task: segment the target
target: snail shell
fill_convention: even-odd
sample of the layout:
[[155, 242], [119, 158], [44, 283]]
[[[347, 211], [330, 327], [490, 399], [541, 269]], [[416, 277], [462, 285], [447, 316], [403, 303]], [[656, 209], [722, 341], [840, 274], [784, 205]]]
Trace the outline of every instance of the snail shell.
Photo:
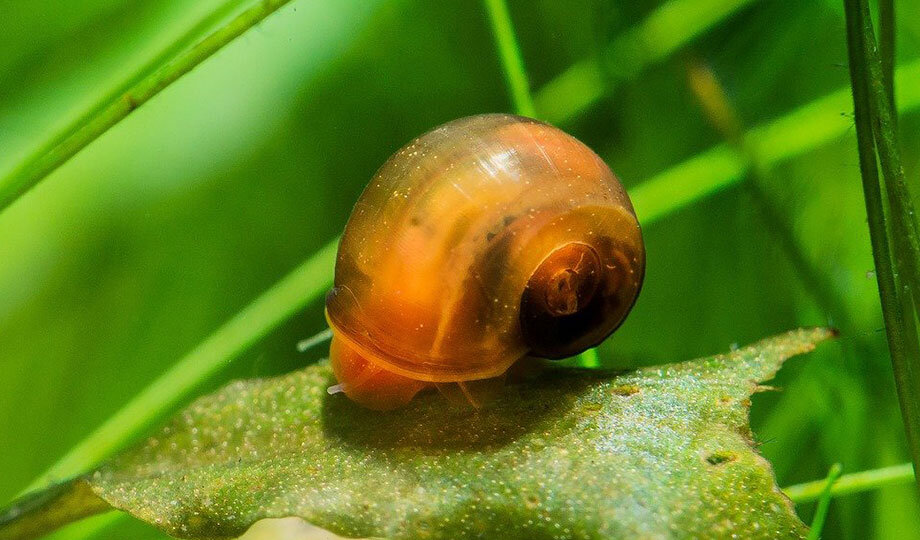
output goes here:
[[333, 288], [326, 298], [327, 317], [334, 334], [330, 355], [341, 388], [350, 398], [374, 409], [390, 409], [408, 402], [419, 390], [431, 384], [470, 381], [500, 376], [516, 361], [527, 355], [549, 358], [566, 358], [599, 344], [620, 325], [636, 300], [644, 274], [645, 254], [640, 228], [625, 190], [606, 164], [588, 147], [555, 127], [527, 118], [503, 114], [488, 114], [455, 120], [422, 135], [397, 152], [379, 170], [356, 203], [339, 246]]

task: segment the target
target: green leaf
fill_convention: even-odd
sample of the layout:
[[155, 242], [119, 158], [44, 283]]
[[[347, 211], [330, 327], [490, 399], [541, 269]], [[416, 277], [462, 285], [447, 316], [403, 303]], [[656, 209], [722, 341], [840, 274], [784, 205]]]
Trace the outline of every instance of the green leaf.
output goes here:
[[[87, 482], [102, 500], [179, 537], [233, 538], [264, 518], [298, 517], [339, 534], [357, 536], [449, 538], [503, 535], [509, 538], [628, 537], [690, 536], [803, 537], [808, 531], [776, 484], [769, 464], [755, 451], [747, 419], [751, 394], [761, 389], [757, 383], [773, 376], [787, 357], [812, 350], [816, 343], [833, 335], [829, 329], [802, 329], [768, 339], [732, 353], [615, 375], [573, 370], [547, 370], [530, 380], [507, 386], [502, 394], [482, 410], [450, 405], [436, 392], [419, 398], [404, 409], [388, 413], [371, 412], [324, 390], [334, 381], [326, 361], [281, 377], [236, 382], [195, 402], [155, 436], [76, 482]], [[0, 538], [21, 538], [9, 535], [0, 520]]]

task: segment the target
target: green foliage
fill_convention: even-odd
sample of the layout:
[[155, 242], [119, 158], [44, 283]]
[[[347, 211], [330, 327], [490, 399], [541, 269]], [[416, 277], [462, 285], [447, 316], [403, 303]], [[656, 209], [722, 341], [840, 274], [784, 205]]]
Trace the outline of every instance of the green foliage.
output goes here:
[[[911, 196], [907, 189], [895, 124], [896, 118], [890, 57], [887, 65], [880, 59], [868, 5], [865, 0], [846, 0], [848, 44], [860, 163], [874, 257], [878, 271], [878, 283], [893, 367], [905, 427], [915, 469], [920, 468], [920, 378], [920, 338], [917, 325], [918, 305], [920, 298], [920, 231]], [[882, 25], [893, 25], [890, 5]], [[890, 43], [882, 47], [893, 54]], [[879, 167], [884, 175], [884, 186], [878, 172]], [[880, 159], [876, 163], [876, 151]]]
[[[172, 368], [338, 233], [356, 197], [377, 166], [401, 144], [434, 125], [463, 115], [508, 109], [509, 101], [486, 15], [480, 2], [295, 1], [231, 43], [91, 144], [0, 215], [0, 425], [16, 442], [4, 445], [0, 499], [10, 499]], [[857, 164], [841, 2], [691, 0], [619, 2], [577, 0], [570, 2], [509, 0], [508, 8], [539, 111], [596, 149], [636, 196], [650, 255], [645, 289], [629, 321], [598, 352], [602, 366], [623, 367], [704, 355], [790, 327], [833, 323], [844, 338], [778, 375], [785, 393], [758, 395], [752, 425], [783, 486], [822, 478], [834, 461], [855, 472], [904, 462], [909, 459], [892, 381]], [[181, 51], [252, 4], [243, 1], [207, 0], [37, 2], [4, 5], [0, 49], [0, 176], [4, 177], [36, 149], [170, 54]], [[781, 210], [801, 257], [841, 302], [838, 307], [817, 299], [744, 188], [747, 162], [710, 126], [685, 83], [687, 58], [699, 59], [716, 72], [745, 126], [775, 125], [759, 158], [772, 168], [763, 190]], [[165, 407], [145, 412], [156, 422], [194, 393], [203, 393], [234, 377], [270, 376], [303, 366], [295, 343], [323, 327], [321, 304], [314, 300], [291, 321], [239, 346], [247, 349], [233, 364], [220, 359], [157, 398]], [[830, 508], [824, 538], [916, 538], [920, 528], [914, 491], [897, 485], [865, 494], [843, 489]], [[897, 95], [903, 167], [910, 188], [918, 172], [918, 116], [920, 19], [911, 0], [897, 3]], [[125, 519], [98, 538], [163, 538]], [[622, 63], [616, 43], [647, 61]], [[662, 199], [685, 201], [677, 212], [662, 212]], [[89, 444], [86, 455], [99, 457], [111, 447]], [[813, 508], [804, 502], [796, 510], [808, 522]], [[86, 538], [85, 526], [59, 538]]]
[[187, 49], [183, 50], [202, 30], [221, 18], [226, 10], [235, 4], [229, 2], [189, 30], [183, 37], [161, 53], [159, 57], [133, 77], [136, 81], [119, 91], [117, 96], [109, 96], [90, 111], [38, 149], [4, 177], [0, 179], [0, 211], [82, 149], [155, 95], [184, 75], [228, 43], [288, 2], [289, 0], [270, 0], [256, 4]]
[[803, 537], [806, 529], [778, 489], [768, 463], [755, 451], [747, 420], [750, 396], [761, 388], [756, 382], [772, 378], [787, 357], [812, 350], [816, 344], [834, 334], [825, 328], [790, 332], [727, 354], [612, 376], [582, 371], [549, 369], [533, 379], [512, 385], [483, 409], [452, 405], [433, 392], [392, 413], [373, 413], [324, 390], [335, 381], [326, 362], [280, 377], [237, 382], [195, 402], [151, 438], [88, 475], [53, 491], [50, 504], [25, 508], [24, 519], [0, 521], [0, 538], [26, 538], [14, 533], [20, 522], [59, 525], [58, 504], [83, 500], [89, 513], [100, 510], [99, 499], [83, 488], [88, 485], [103, 500], [179, 537], [237, 537], [259, 519], [295, 516], [342, 535], [396, 538], [453, 538], [501, 535], [508, 538], [541, 538], [665, 536], [675, 532], [692, 537], [714, 537], [730, 533], [750, 538]]

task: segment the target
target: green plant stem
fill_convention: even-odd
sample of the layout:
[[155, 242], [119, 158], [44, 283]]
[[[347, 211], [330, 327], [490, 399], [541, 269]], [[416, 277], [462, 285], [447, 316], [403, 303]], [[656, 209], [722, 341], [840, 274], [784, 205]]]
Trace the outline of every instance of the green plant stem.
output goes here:
[[832, 497], [832, 489], [835, 483], [841, 475], [842, 469], [840, 463], [835, 463], [830, 469], [824, 482], [825, 484], [818, 500], [818, 505], [815, 511], [808, 537], [808, 540], [818, 540], [821, 536], [824, 526]]
[[[740, 183], [749, 171], [750, 163], [739, 150], [726, 142], [701, 152], [694, 157], [650, 178], [629, 191], [642, 223], [655, 221], [677, 208], [684, 206]], [[763, 166], [768, 167], [780, 162], [803, 154], [852, 131], [852, 119], [840, 114], [853, 106], [850, 88], [844, 88], [800, 107], [775, 120], [754, 127], [747, 132], [748, 146], [759, 158]], [[903, 111], [920, 109], [920, 85], [916, 84], [920, 77], [920, 59], [898, 68], [896, 75], [900, 89], [899, 104]]]
[[896, 64], [895, 29], [895, 9], [893, 0], [878, 0], [879, 16], [879, 21], [880, 37], [879, 51], [881, 58], [881, 69], [889, 103], [894, 103], [895, 99], [894, 76], [894, 68]]
[[247, 349], [292, 315], [321, 296], [331, 285], [337, 242], [332, 241], [247, 306], [148, 386], [32, 483], [29, 490], [43, 487], [48, 483], [88, 470], [120, 448], [154, 421], [173, 407], [179, 405], [183, 398], [199, 384]]
[[643, 70], [669, 57], [676, 51], [706, 31], [752, 4], [756, 0], [669, 0], [655, 9], [640, 23], [615, 39], [600, 55], [575, 63], [540, 89], [535, 98], [536, 108], [546, 121], [555, 124], [562, 124], [572, 120], [602, 98], [612, 93], [617, 86], [633, 78]]
[[521, 53], [516, 37], [508, 8], [505, 0], [482, 0], [486, 9], [501, 61], [505, 77], [516, 113], [527, 117], [536, 117], [536, 111]]
[[[914, 465], [920, 464], [920, 380], [917, 376], [920, 371], [920, 349], [909, 292], [901, 291], [894, 267], [904, 257], [894, 260], [890, 249], [882, 191], [876, 160], [876, 142], [874, 138], [874, 124], [885, 120], [873, 115], [881, 109], [872, 105], [873, 97], [870, 88], [875, 90], [875, 97], [884, 96], [884, 91], [877, 71], [872, 69], [866, 53], [875, 47], [870, 21], [864, 18], [869, 14], [865, 0], [845, 0], [848, 50], [859, 156], [873, 255], [889, 347], [902, 415]], [[891, 154], [893, 139], [883, 140], [879, 142], [879, 155]], [[897, 214], [897, 208], [891, 207], [892, 213]], [[875, 84], [870, 83], [870, 79], [875, 79]]]
[[[830, 490], [831, 496], [842, 496], [891, 486], [911, 483], [914, 479], [913, 467], [910, 462], [897, 465], [843, 475], [834, 483]], [[783, 489], [786, 495], [795, 503], [804, 503], [818, 500], [827, 487], [828, 483], [827, 479], [823, 479], [790, 486]]]
[[867, 2], [863, 0], [860, 2], [863, 42], [863, 60], [867, 76], [868, 95], [872, 120], [871, 125], [885, 182], [885, 190], [890, 209], [890, 220], [898, 265], [906, 274], [904, 282], [915, 296], [920, 294], [920, 232], [911, 195], [908, 190], [902, 163], [896, 128], [896, 112], [893, 100], [889, 98], [894, 82], [888, 83], [884, 59], [880, 57], [875, 41], [874, 32]]
[[90, 107], [33, 151], [16, 170], [12, 171], [4, 180], [0, 181], [0, 190], [19, 171], [24, 171], [42, 160], [45, 155], [51, 152], [66, 140], [72, 137], [97, 116], [103, 114], [107, 107], [132, 87], [151, 75], [184, 50], [194, 44], [204, 33], [212, 28], [240, 4], [240, 0], [232, 0], [223, 4], [216, 10], [208, 14], [191, 27], [133, 74], [108, 91]]
[[765, 163], [757, 153], [755, 145], [751, 144], [740, 115], [721, 83], [713, 72], [699, 60], [691, 60], [688, 66], [688, 82], [708, 121], [729, 143], [745, 157], [749, 171], [747, 185], [755, 202], [759, 208], [763, 220], [790, 260], [807, 291], [812, 295], [819, 308], [831, 314], [849, 330], [854, 328], [849, 312], [842, 298], [822, 279], [820, 270], [810, 261], [797, 240], [787, 217], [766, 192], [766, 185], [773, 181], [770, 164]]
[[206, 37], [197, 44], [166, 63], [160, 68], [141, 79], [119, 94], [100, 110], [68, 127], [64, 133], [54, 137], [9, 173], [0, 179], [0, 212], [20, 196], [94, 140], [161, 91], [201, 63], [234, 39], [235, 39], [291, 0], [259, 0], [251, 7]]

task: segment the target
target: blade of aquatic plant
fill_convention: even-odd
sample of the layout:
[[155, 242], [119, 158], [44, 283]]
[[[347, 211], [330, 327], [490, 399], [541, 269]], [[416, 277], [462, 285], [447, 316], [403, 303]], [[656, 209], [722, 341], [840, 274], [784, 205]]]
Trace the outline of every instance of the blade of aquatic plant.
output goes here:
[[[722, 536], [727, 523], [733, 533], [746, 537], [766, 531], [776, 537], [802, 537], [806, 529], [776, 485], [769, 464], [755, 450], [747, 420], [751, 394], [762, 389], [757, 382], [772, 378], [786, 358], [813, 350], [816, 344], [835, 335], [831, 329], [815, 328], [787, 332], [730, 353], [616, 375], [553, 369], [525, 382], [510, 385], [488, 406], [478, 410], [448, 405], [438, 393], [423, 394], [405, 408], [387, 413], [369, 413], [341, 395], [331, 396], [325, 391], [333, 376], [328, 361], [280, 377], [235, 382], [195, 402], [158, 433], [77, 482], [87, 481], [102, 500], [178, 537], [228, 538], [241, 534], [254, 522], [266, 518], [297, 517], [345, 536], [454, 538], [503, 536], [511, 539], [554, 536], [659, 537], [678, 530], [690, 537]], [[33, 527], [48, 514], [31, 513]]]
[[[671, 212], [740, 182], [748, 171], [750, 164], [740, 152], [729, 144], [723, 142], [647, 180], [630, 190], [630, 195], [642, 223], [656, 220]], [[846, 87], [798, 108], [778, 119], [752, 128], [748, 133], [748, 142], [766, 167], [805, 153], [846, 134], [852, 127], [852, 120], [840, 114], [852, 107], [850, 90]], [[897, 83], [900, 89], [899, 106], [904, 111], [914, 111], [920, 107], [920, 59], [898, 68], [896, 73]]]
[[[46, 540], [74, 540], [107, 539], [125, 536], [123, 531], [132, 526], [133, 518], [122, 512], [110, 508], [110, 511], [90, 516], [79, 521], [71, 523], [42, 538]], [[119, 530], [122, 534], [114, 534]]]
[[895, 9], [893, 0], [878, 0], [879, 30], [879, 53], [881, 60], [882, 79], [884, 84], [889, 103], [894, 103], [895, 99], [894, 76], [894, 68], [896, 64], [895, 19]]
[[316, 300], [330, 287], [337, 245], [337, 240], [328, 244], [238, 313], [136, 396], [31, 484], [30, 489], [41, 487], [51, 481], [73, 475], [92, 467], [121, 447], [133, 436], [172, 407], [176, 406], [195, 387], [223, 366], [228, 360], [237, 356], [303, 307]]
[[[843, 496], [882, 488], [890, 486], [908, 484], [914, 481], [913, 465], [909, 462], [892, 466], [842, 475], [833, 485], [830, 491], [832, 496]], [[819, 500], [827, 484], [826, 478], [783, 488], [784, 493], [795, 503], [804, 503]]]
[[531, 93], [528, 78], [507, 5], [504, 0], [483, 0], [501, 61], [506, 82], [517, 114], [530, 117], [536, 117], [537, 113]]
[[42, 160], [45, 155], [74, 135], [86, 124], [90, 123], [95, 116], [102, 114], [106, 107], [120, 99], [131, 87], [136, 85], [145, 78], [150, 76], [184, 50], [188, 48], [201, 38], [207, 31], [211, 30], [241, 4], [241, 0], [232, 0], [222, 4], [194, 24], [173, 42], [169, 44], [147, 63], [124, 80], [116, 84], [91, 106], [31, 152], [18, 167], [8, 173], [4, 180], [0, 180], [0, 186], [5, 185], [13, 175], [26, 170]]
[[675, 52], [698, 36], [752, 4], [756, 0], [670, 0], [655, 9], [646, 19], [617, 38], [605, 49], [600, 58], [585, 59], [571, 66], [539, 90], [535, 97], [536, 108], [547, 122], [564, 125], [603, 97], [613, 92], [618, 85], [634, 77], [648, 67], [669, 57]]
[[819, 540], [821, 536], [831, 501], [832, 497], [832, 488], [840, 476], [842, 471], [842, 467], [839, 463], [835, 463], [830, 469], [826, 478], [824, 488], [819, 498], [808, 536], [808, 540]]
[[773, 181], [770, 164], [764, 162], [758, 154], [755, 146], [751, 144], [741, 117], [715, 73], [699, 59], [692, 58], [687, 65], [688, 83], [709, 122], [747, 161], [747, 186], [760, 211], [762, 218], [777, 241], [794, 266], [806, 289], [824, 312], [832, 314], [848, 331], [854, 329], [849, 312], [843, 300], [821, 275], [820, 270], [812, 263], [804, 252], [791, 227], [790, 220], [771, 199], [764, 187]]
[[156, 70], [143, 77], [118, 95], [103, 108], [69, 127], [66, 134], [56, 136], [0, 180], [0, 212], [16, 199], [86, 146], [147, 101], [239, 36], [291, 0], [259, 0], [246, 10], [189, 49], [179, 54]]
[[[71, 523], [43, 537], [43, 540], [77, 540], [123, 538], [125, 528], [132, 525], [133, 518], [121, 512], [111, 509], [110, 511], [90, 516], [79, 521]], [[122, 534], [112, 534], [119, 530]]]
[[[887, 467], [842, 475], [832, 485], [830, 491], [830, 497], [845, 496], [888, 487], [908, 484], [914, 481], [913, 466], [910, 462]], [[785, 487], [782, 491], [796, 504], [806, 503], [818, 500], [823, 494], [828, 485], [828, 479], [823, 479]], [[115, 521], [125, 517], [123, 513], [112, 513], [107, 515], [80, 522], [91, 526], [80, 531], [75, 537], [88, 538], [100, 531], [112, 525]], [[97, 519], [97, 523], [90, 523]]]
[[920, 229], [913, 204], [913, 199], [906, 182], [896, 128], [896, 112], [894, 102], [888, 98], [893, 88], [887, 84], [884, 61], [880, 58], [874, 35], [874, 30], [866, 0], [861, 0], [860, 5], [862, 12], [863, 56], [870, 109], [873, 119], [871, 126], [874, 133], [875, 143], [885, 181], [884, 189], [890, 208], [888, 219], [891, 225], [897, 262], [906, 275], [904, 281], [914, 296], [915, 302], [920, 299]]
[[[901, 238], [905, 221], [914, 218], [898, 213], [898, 204], [890, 205], [891, 215], [886, 214], [876, 160], [876, 149], [881, 157], [897, 155], [895, 138], [883, 128], [877, 129], [885, 120], [884, 93], [879, 67], [868, 52], [876, 46], [865, 0], [844, 0], [847, 26], [847, 43], [860, 166], [876, 273], [889, 347], [902, 415], [914, 466], [920, 465], [920, 363], [920, 351], [911, 289], [903, 290], [899, 270], [906, 254], [905, 239]], [[892, 225], [898, 257], [894, 258], [891, 250], [888, 225]], [[897, 179], [890, 178], [888, 189], [897, 190]], [[889, 192], [889, 201], [900, 198], [901, 192]], [[876, 134], [883, 135], [879, 140], [874, 139]], [[920, 490], [920, 478], [916, 484]]]

